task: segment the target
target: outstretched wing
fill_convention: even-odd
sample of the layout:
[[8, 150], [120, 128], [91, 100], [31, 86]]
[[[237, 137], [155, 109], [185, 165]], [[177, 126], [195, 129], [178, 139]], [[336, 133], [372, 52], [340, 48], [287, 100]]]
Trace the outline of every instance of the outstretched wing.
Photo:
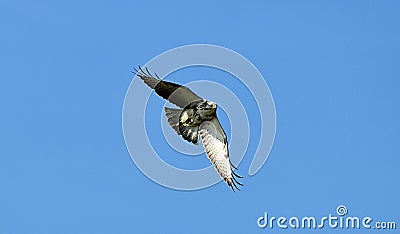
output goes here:
[[236, 183], [242, 186], [244, 186], [234, 177], [243, 178], [237, 175], [233, 170], [232, 165], [229, 159], [228, 144], [226, 139], [226, 135], [221, 126], [217, 118], [217, 116], [209, 121], [205, 121], [200, 125], [199, 132], [200, 138], [201, 136], [203, 146], [208, 157], [218, 173], [224, 180], [232, 189], [234, 192], [234, 187], [239, 190], [241, 190], [237, 187]]
[[157, 94], [163, 98], [176, 105], [182, 108], [184, 108], [191, 103], [198, 100], [203, 100], [189, 89], [183, 86], [173, 83], [161, 80], [155, 72], [155, 78], [146, 67], [144, 71], [139, 65], [139, 70], [135, 69], [136, 75], [142, 79], [150, 88], [154, 89]]

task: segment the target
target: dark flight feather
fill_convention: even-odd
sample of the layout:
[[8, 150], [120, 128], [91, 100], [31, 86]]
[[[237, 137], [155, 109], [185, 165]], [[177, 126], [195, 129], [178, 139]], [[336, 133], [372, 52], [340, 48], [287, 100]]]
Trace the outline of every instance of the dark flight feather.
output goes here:
[[191, 103], [202, 99], [194, 93], [189, 89], [183, 86], [170, 82], [164, 81], [160, 79], [156, 78], [151, 74], [147, 68], [144, 71], [139, 65], [139, 70], [135, 69], [136, 75], [144, 81], [150, 88], [154, 89], [157, 94], [163, 98], [176, 105], [182, 108], [184, 108]]

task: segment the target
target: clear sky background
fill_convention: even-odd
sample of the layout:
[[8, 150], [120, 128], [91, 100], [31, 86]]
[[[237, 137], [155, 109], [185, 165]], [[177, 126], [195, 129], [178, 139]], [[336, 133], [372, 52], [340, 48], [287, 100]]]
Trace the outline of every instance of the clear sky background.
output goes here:
[[[377, 220], [400, 222], [399, 180], [400, 100], [400, 3], [395, 1], [267, 1], [234, 3], [230, 1], [163, 1], [4, 1], [0, 1], [0, 107], [0, 233], [251, 233], [292, 231], [296, 233], [311, 233], [313, 230], [262, 230], [257, 227], [257, 218], [266, 212], [274, 216], [324, 216], [335, 213], [338, 205], [345, 204], [351, 216], [370, 216]], [[255, 64], [265, 78], [273, 95], [277, 112], [277, 133], [272, 151], [264, 167], [253, 177], [246, 176], [252, 157], [246, 157], [240, 165], [240, 174], [245, 175], [243, 191], [234, 193], [223, 183], [198, 191], [185, 192], [168, 189], [153, 182], [143, 175], [131, 160], [124, 143], [121, 123], [124, 95], [133, 77], [131, 69], [167, 50], [192, 43], [208, 43], [223, 46], [239, 52]], [[170, 79], [184, 81], [186, 76], [204, 79], [195, 69], [173, 73]], [[204, 70], [211, 80], [221, 73]], [[180, 166], [181, 159], [169, 157], [170, 162]], [[320, 232], [333, 233], [341, 231], [326, 228]], [[357, 233], [369, 233], [365, 230], [350, 230]], [[208, 166], [205, 158], [200, 166]]]

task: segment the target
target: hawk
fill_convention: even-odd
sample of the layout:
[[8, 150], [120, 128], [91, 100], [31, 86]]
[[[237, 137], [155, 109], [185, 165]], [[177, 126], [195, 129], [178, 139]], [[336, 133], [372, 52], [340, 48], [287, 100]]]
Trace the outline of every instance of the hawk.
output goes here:
[[226, 135], [216, 115], [217, 104], [203, 99], [186, 87], [181, 85], [161, 80], [156, 73], [152, 75], [146, 67], [144, 71], [139, 65], [139, 70], [135, 69], [136, 75], [140, 78], [152, 89], [160, 96], [171, 103], [179, 107], [178, 109], [165, 107], [165, 112], [169, 125], [174, 129], [177, 134], [182, 136], [183, 139], [198, 146], [198, 138], [200, 137], [207, 156], [221, 177], [233, 191], [240, 190], [236, 184], [243, 186], [236, 178], [243, 178], [234, 172], [235, 167], [231, 163], [229, 157], [228, 144]]

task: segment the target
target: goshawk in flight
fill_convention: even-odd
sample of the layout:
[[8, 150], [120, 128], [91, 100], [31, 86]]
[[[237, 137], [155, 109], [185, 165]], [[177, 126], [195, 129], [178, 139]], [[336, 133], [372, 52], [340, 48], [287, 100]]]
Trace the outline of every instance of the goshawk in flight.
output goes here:
[[243, 186], [235, 177], [242, 178], [234, 172], [235, 168], [230, 161], [229, 156], [227, 138], [225, 133], [220, 124], [216, 114], [217, 104], [213, 102], [202, 99], [186, 87], [173, 83], [161, 80], [155, 72], [155, 78], [146, 67], [144, 71], [139, 65], [139, 70], [135, 70], [137, 76], [139, 77], [160, 96], [180, 108], [176, 109], [165, 107], [165, 112], [170, 126], [184, 139], [198, 146], [198, 136], [200, 136], [202, 141], [203, 146], [208, 157], [218, 173], [231, 188], [234, 192], [234, 187], [239, 190], [236, 184]]

